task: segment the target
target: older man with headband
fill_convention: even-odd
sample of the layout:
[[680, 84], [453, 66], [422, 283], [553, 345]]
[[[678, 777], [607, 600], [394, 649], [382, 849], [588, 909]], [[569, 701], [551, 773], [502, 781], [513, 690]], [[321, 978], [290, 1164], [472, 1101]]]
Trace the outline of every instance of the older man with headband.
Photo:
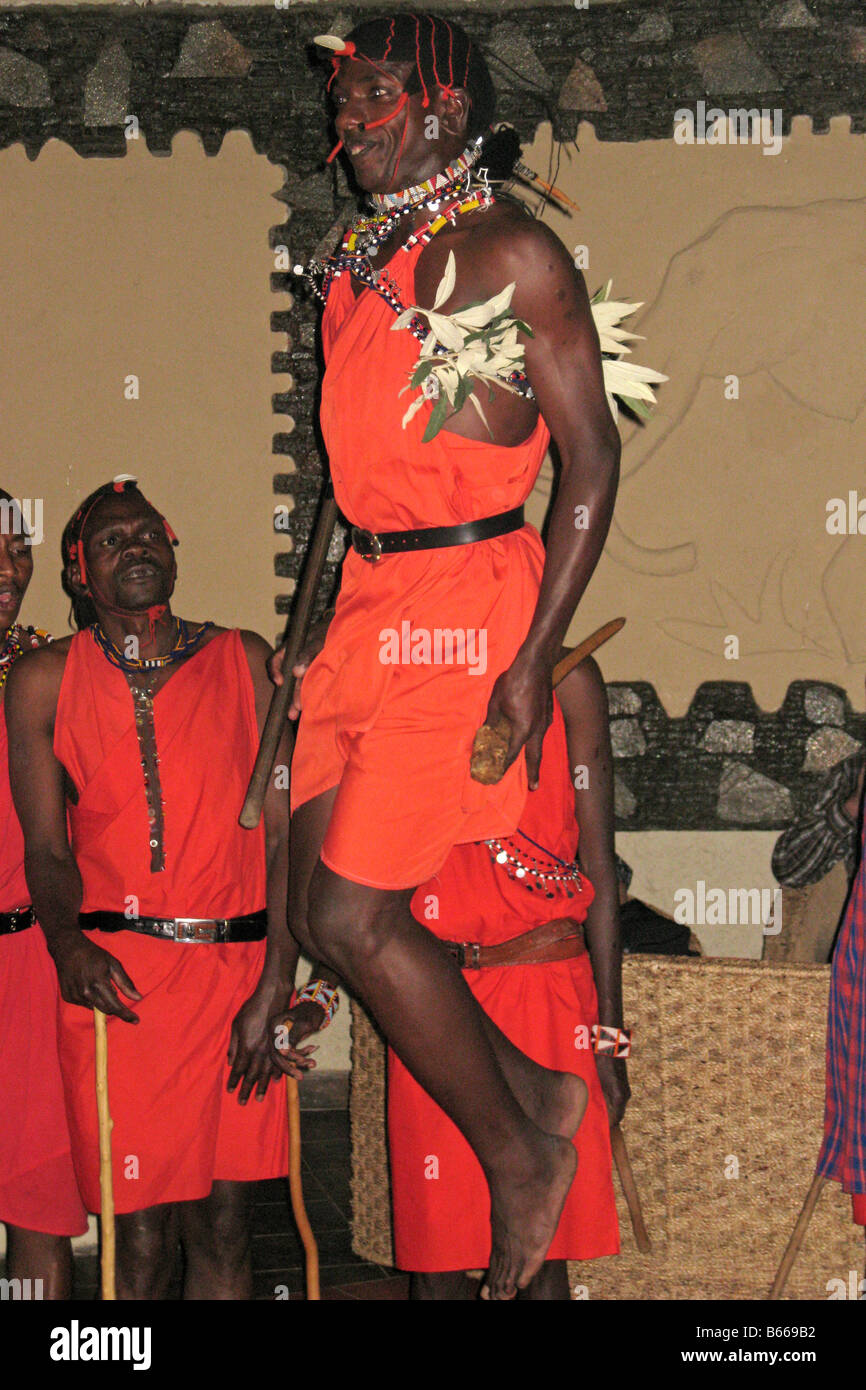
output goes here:
[[269, 701], [268, 646], [259, 635], [176, 618], [170, 608], [176, 573], [173, 530], [129, 478], [102, 486], [82, 503], [63, 534], [64, 584], [72, 597], [78, 632], [22, 659], [12, 673], [7, 696], [13, 794], [25, 835], [27, 881], [59, 975], [61, 994], [60, 1045], [76, 1172], [88, 1210], [100, 1211], [92, 1006], [107, 1014], [119, 1297], [163, 1299], [171, 1286], [178, 1240], [185, 1252], [185, 1298], [247, 1298], [251, 1292], [249, 1183], [287, 1173], [286, 1106], [268, 1055], [267, 1016], [287, 1005], [298, 952], [286, 929], [288, 798], [272, 783], [265, 803], [264, 826], [252, 832], [239, 829], [237, 815]]

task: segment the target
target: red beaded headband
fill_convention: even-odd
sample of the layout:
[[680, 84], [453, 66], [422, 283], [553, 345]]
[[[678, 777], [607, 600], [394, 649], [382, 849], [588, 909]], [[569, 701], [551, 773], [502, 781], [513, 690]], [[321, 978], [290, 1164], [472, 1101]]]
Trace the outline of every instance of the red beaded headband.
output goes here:
[[[332, 73], [327, 85], [329, 90], [338, 72], [341, 61], [347, 58], [351, 61], [366, 61], [378, 71], [384, 71], [378, 64], [386, 61], [391, 51], [395, 22], [392, 17], [384, 54], [378, 62], [365, 54], [359, 53], [354, 42], [329, 34], [316, 36], [313, 41], [318, 46], [331, 51]], [[454, 94], [453, 45], [453, 31], [447, 20], [443, 20], [449, 36], [449, 76], [447, 84], [443, 82], [438, 72], [436, 53], [436, 24], [433, 16], [429, 16], [431, 25], [430, 41], [434, 80], [446, 99]], [[415, 24], [416, 71], [423, 91], [422, 108], [428, 108], [430, 103], [428, 87], [421, 66], [421, 18], [412, 14]], [[365, 131], [385, 124], [394, 119], [406, 105], [409, 99], [408, 93], [404, 91], [394, 109], [386, 116], [374, 122], [364, 123], [361, 128]], [[344, 144], [341, 139], [327, 157], [326, 163], [331, 164]], [[470, 44], [467, 54], [463, 86], [468, 79]], [[400, 156], [403, 143], [401, 139]]]

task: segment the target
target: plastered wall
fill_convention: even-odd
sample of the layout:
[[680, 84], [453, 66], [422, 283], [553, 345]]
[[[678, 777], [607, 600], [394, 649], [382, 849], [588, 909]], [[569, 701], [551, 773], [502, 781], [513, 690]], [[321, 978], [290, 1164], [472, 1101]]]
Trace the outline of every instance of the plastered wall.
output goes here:
[[0, 384], [0, 483], [16, 496], [44, 499], [43, 542], [38, 548], [24, 616], [60, 634], [67, 631], [67, 603], [58, 586], [60, 533], [83, 495], [119, 472], [135, 474], [181, 538], [176, 609], [186, 616], [256, 629], [273, 640], [279, 625], [274, 612], [273, 550], [267, 540], [273, 516], [271, 395], [280, 379], [270, 375], [270, 354], [277, 345], [268, 318], [286, 299], [270, 292], [268, 230], [280, 217], [272, 195], [281, 185], [280, 171], [254, 152], [244, 132], [227, 136], [218, 156], [207, 158], [196, 135], [178, 135], [170, 159], [150, 156], [143, 140], [131, 140], [124, 159], [82, 159], [66, 145], [52, 140], [32, 163], [18, 144], [0, 152], [0, 250], [4, 327]]
[[[618, 613], [627, 615], [628, 627], [603, 654], [607, 679], [651, 681], [670, 715], [684, 713], [698, 684], [711, 679], [749, 682], [762, 709], [777, 709], [791, 680], [817, 678], [838, 682], [862, 710], [866, 644], [863, 598], [866, 575], [866, 377], [861, 346], [866, 274], [866, 136], [850, 134], [845, 117], [832, 121], [829, 135], [812, 135], [809, 119], [798, 118], [777, 155], [765, 154], [761, 145], [683, 145], [670, 141], [598, 143], [589, 125], [579, 127], [579, 153], [566, 149], [556, 181], [580, 206], [570, 220], [550, 210], [545, 218], [571, 249], [586, 246], [590, 292], [612, 277], [614, 298], [645, 301], [632, 325], [646, 340], [633, 344], [633, 359], [669, 374], [650, 425], [621, 424], [624, 443], [622, 478], [610, 540], [570, 632], [574, 639]], [[827, 502], [856, 491], [863, 534], [829, 534]], [[542, 172], [549, 167], [550, 133], [543, 129], [524, 160]], [[533, 519], [540, 519], [550, 491], [547, 467], [533, 496]], [[726, 658], [726, 638], [737, 638], [738, 658]]]

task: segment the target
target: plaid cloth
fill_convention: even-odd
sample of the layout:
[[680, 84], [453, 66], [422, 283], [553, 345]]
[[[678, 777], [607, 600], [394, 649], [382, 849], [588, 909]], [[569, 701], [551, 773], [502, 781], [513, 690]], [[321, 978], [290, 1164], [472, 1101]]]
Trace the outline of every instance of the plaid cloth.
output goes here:
[[828, 1019], [825, 1130], [817, 1171], [827, 1177], [840, 1181], [845, 1192], [866, 1194], [866, 819], [864, 815], [863, 842], [860, 861], [832, 962]]

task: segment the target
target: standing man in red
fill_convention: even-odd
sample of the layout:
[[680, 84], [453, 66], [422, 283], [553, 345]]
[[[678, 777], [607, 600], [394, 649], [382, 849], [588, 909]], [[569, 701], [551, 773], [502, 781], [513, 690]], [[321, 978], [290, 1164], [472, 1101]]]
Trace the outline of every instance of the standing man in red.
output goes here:
[[[417, 890], [412, 903], [414, 915], [455, 953], [478, 1004], [522, 1054], [564, 1078], [577, 1074], [588, 1087], [588, 1106], [576, 1136], [556, 1129], [556, 1112], [549, 1113], [545, 1125], [573, 1140], [580, 1162], [544, 1264], [520, 1297], [536, 1301], [569, 1300], [566, 1260], [586, 1260], [619, 1253], [609, 1128], [622, 1119], [629, 1094], [625, 1059], [630, 1043], [623, 1026], [618, 892], [614, 853], [613, 772], [605, 687], [598, 666], [590, 657], [562, 681], [555, 696], [553, 721], [545, 737], [538, 791], [529, 798], [516, 834], [483, 843], [456, 845], [439, 874]], [[487, 1265], [490, 1240], [488, 1205], [483, 1172], [459, 1131], [392, 1053], [388, 1060], [388, 1125], [396, 1265], [413, 1273], [409, 1297], [422, 1300], [477, 1297], [477, 1284], [464, 1273]]]
[[[561, 1083], [523, 1058], [485, 1019], [455, 964], [411, 915], [413, 890], [439, 870], [454, 844], [513, 833], [538, 776], [542, 742], [552, 712], [551, 671], [570, 621], [601, 552], [613, 509], [620, 444], [605, 398], [598, 341], [584, 284], [558, 238], [512, 205], [497, 201], [473, 171], [493, 115], [494, 94], [484, 60], [459, 26], [433, 16], [401, 14], [360, 25], [346, 40], [325, 36], [320, 44], [331, 51], [336, 130], [360, 186], [373, 195], [374, 215], [358, 220], [325, 270], [323, 337], [326, 361], [320, 416], [338, 505], [353, 526], [336, 612], [325, 645], [304, 682], [304, 706], [293, 767], [291, 929], [311, 955], [327, 963], [368, 1006], [404, 1064], [458, 1126], [479, 1159], [491, 1195], [490, 1293], [508, 1299], [535, 1277], [554, 1234], [576, 1168], [573, 1144], [532, 1119], [533, 1097]], [[476, 729], [505, 714], [513, 730], [504, 778], [492, 788], [471, 781], [468, 761]], [[562, 471], [545, 551], [521, 512], [552, 435]], [[584, 1085], [572, 1077], [563, 1127], [575, 1132], [587, 1101]], [[437, 636], [463, 634], [464, 659], [437, 661]], [[436, 340], [453, 355], [447, 363], [422, 363]]]
[[119, 1298], [163, 1299], [172, 1279], [178, 1239], [185, 1249], [185, 1298], [237, 1299], [251, 1297], [249, 1183], [287, 1173], [285, 1102], [280, 1088], [272, 1086], [266, 1020], [287, 1003], [298, 954], [286, 928], [287, 797], [271, 782], [261, 827], [242, 831], [236, 820], [269, 702], [268, 645], [258, 635], [175, 618], [169, 606], [176, 575], [171, 528], [128, 478], [102, 487], [85, 500], [63, 534], [64, 585], [71, 594], [80, 631], [24, 658], [16, 667], [7, 692], [13, 793], [25, 836], [27, 881], [60, 978], [60, 1048], [76, 1171], [88, 1210], [100, 1209], [93, 1006], [107, 1014]]
[[[72, 1295], [72, 1263], [70, 1237], [86, 1231], [86, 1215], [74, 1174], [57, 1049], [56, 1020], [58, 993], [56, 976], [41, 929], [35, 919], [24, 871], [24, 841], [9, 787], [7, 735], [5, 713], [0, 716], [0, 1218], [7, 1226], [7, 1278], [28, 1281], [30, 1296], [67, 1300]], [[45, 645], [47, 635], [17, 622], [21, 605], [33, 571], [33, 547], [19, 506], [4, 489], [0, 491], [0, 702], [13, 666], [26, 651]]]
[[841, 1183], [843, 1190], [852, 1196], [852, 1217], [856, 1224], [866, 1227], [866, 818], [861, 807], [861, 837], [860, 858], [832, 959], [830, 996], [828, 1013], [825, 1133], [817, 1168], [818, 1173]]

